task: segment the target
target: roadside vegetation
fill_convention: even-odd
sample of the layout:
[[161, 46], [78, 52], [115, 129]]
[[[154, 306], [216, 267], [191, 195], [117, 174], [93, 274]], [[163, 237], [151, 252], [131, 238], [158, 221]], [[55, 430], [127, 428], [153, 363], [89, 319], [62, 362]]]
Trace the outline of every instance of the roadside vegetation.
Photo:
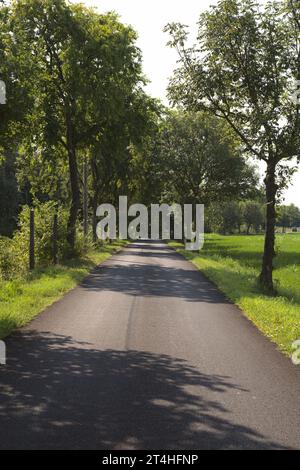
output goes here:
[[89, 248], [86, 253], [77, 258], [63, 261], [60, 264], [36, 268], [37, 269], [9, 280], [4, 280], [0, 281], [0, 339], [6, 336], [13, 330], [24, 325], [44, 309], [58, 299], [77, 284], [97, 265], [104, 261], [121, 248], [125, 243], [125, 241], [113, 241], [115, 242], [102, 244], [97, 248]]
[[278, 296], [272, 297], [262, 294], [257, 281], [259, 270], [264, 239], [263, 235], [232, 235], [206, 234], [204, 246], [200, 252], [185, 251], [182, 244], [174, 242], [169, 243], [194, 264], [210, 279], [214, 282], [229, 299], [239, 306], [250, 320], [285, 353], [290, 354], [292, 342], [300, 338], [300, 233], [290, 233], [276, 235], [276, 252], [274, 278]]

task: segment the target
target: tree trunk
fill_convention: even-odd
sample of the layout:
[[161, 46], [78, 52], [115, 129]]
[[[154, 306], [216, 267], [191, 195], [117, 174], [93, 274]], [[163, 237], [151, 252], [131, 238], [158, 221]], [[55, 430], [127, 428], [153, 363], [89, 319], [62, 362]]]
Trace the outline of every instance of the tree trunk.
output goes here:
[[266, 210], [266, 221], [265, 234], [264, 249], [261, 273], [259, 277], [261, 285], [266, 292], [274, 296], [275, 292], [273, 282], [273, 260], [275, 256], [275, 234], [276, 212], [276, 194], [278, 188], [276, 184], [276, 176], [275, 172], [276, 168], [276, 163], [273, 159], [268, 162], [267, 166], [266, 175], [264, 180], [266, 192], [267, 209]]
[[69, 110], [66, 117], [67, 133], [67, 142], [68, 156], [69, 170], [71, 189], [71, 205], [69, 215], [67, 230], [67, 240], [69, 244], [72, 254], [75, 248], [76, 232], [76, 225], [78, 212], [80, 204], [80, 193], [79, 188], [78, 173], [76, 153], [74, 139], [73, 124], [70, 115]]

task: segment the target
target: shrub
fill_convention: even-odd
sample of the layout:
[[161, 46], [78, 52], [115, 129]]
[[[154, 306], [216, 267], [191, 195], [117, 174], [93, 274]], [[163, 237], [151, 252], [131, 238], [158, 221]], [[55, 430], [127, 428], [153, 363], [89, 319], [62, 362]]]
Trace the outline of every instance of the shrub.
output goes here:
[[15, 272], [16, 266], [17, 266], [12, 247], [12, 239], [5, 237], [0, 237], [0, 279], [3, 280], [9, 279]]
[[[68, 258], [70, 254], [67, 239], [67, 231], [68, 211], [63, 207], [56, 208], [55, 202], [52, 201], [44, 203], [37, 203], [34, 208], [35, 232], [35, 263], [37, 267], [44, 267], [53, 263], [53, 225], [55, 212], [57, 211], [58, 219], [57, 244], [57, 249], [58, 261]], [[19, 217], [18, 228], [12, 238], [0, 237], [0, 279], [5, 280], [23, 276], [28, 272], [29, 252], [30, 222], [30, 207], [24, 205]], [[78, 225], [75, 249], [75, 256], [79, 256], [90, 249], [92, 244], [91, 237], [85, 239], [81, 228]]]
[[[37, 266], [45, 266], [51, 264], [53, 257], [53, 222], [56, 209], [58, 214], [58, 258], [61, 259], [63, 258], [67, 249], [66, 235], [67, 231], [67, 215], [65, 210], [61, 208], [57, 209], [54, 201], [36, 204], [34, 208], [35, 234], [35, 258]], [[30, 209], [28, 206], [24, 206], [19, 217], [19, 229], [15, 234], [13, 238], [13, 244], [15, 252], [21, 257], [20, 262], [23, 261], [22, 257], [25, 253], [26, 262], [25, 260], [26, 265], [28, 261], [28, 252], [30, 229]]]

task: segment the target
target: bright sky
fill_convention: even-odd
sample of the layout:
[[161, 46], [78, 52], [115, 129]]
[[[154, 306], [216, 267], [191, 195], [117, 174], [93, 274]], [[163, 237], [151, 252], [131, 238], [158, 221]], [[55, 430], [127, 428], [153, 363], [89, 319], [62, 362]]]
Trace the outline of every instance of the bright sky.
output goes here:
[[[168, 80], [176, 66], [177, 55], [175, 51], [166, 46], [168, 39], [167, 34], [163, 33], [163, 29], [166, 24], [170, 22], [177, 21], [189, 26], [192, 40], [195, 38], [197, 30], [197, 21], [201, 12], [205, 10], [211, 5], [216, 4], [218, 0], [114, 0], [83, 0], [80, 2], [90, 6], [96, 6], [100, 12], [104, 12], [114, 10], [120, 15], [122, 21], [133, 26], [139, 35], [138, 45], [142, 51], [143, 59], [144, 72], [151, 83], [147, 86], [147, 90], [152, 96], [160, 98], [167, 105], [166, 91]], [[300, 170], [293, 178], [293, 183], [285, 193], [285, 204], [294, 203], [300, 207]]]

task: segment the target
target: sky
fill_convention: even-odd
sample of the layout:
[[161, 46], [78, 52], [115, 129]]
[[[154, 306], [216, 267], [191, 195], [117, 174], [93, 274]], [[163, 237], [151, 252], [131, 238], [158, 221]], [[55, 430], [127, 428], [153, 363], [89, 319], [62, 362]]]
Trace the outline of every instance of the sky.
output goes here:
[[[137, 44], [142, 51], [144, 75], [151, 81], [147, 86], [147, 92], [153, 96], [159, 98], [166, 104], [168, 104], [166, 93], [169, 78], [176, 67], [177, 56], [176, 52], [167, 46], [168, 36], [163, 30], [164, 26], [170, 22], [180, 22], [188, 26], [190, 31], [191, 41], [193, 42], [196, 37], [197, 31], [197, 23], [200, 13], [206, 10], [209, 6], [217, 3], [217, 0], [81, 0], [85, 5], [95, 7], [101, 12], [116, 11], [124, 23], [129, 24], [138, 32], [138, 40]], [[285, 199], [284, 204], [294, 203], [300, 207], [300, 169], [293, 178], [292, 183], [284, 194]], [[259, 164], [259, 171], [263, 176], [264, 168], [264, 163]], [[73, 0], [73, 4], [77, 1]]]

